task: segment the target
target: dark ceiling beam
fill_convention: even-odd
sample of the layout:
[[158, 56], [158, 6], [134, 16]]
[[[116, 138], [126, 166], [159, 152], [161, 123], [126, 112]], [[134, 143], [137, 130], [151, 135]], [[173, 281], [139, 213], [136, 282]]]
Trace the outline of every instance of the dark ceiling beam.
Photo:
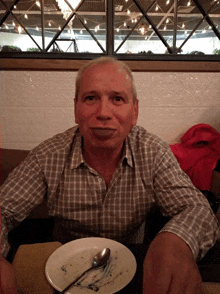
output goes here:
[[[200, 0], [194, 0], [194, 2], [202, 14], [204, 18], [205, 18], [208, 23], [212, 28], [214, 32], [219, 39], [220, 41], [220, 34], [214, 23], [210, 17], [209, 18], [208, 12], [206, 13], [200, 2]], [[216, 0], [211, 8], [213, 8], [217, 3], [217, 2]], [[209, 11], [211, 10], [210, 8]]]
[[[158, 22], [157, 28], [159, 29], [161, 25], [168, 16], [168, 15], [172, 10], [174, 8], [174, 4], [172, 5], [171, 6], [168, 11], [163, 17], [159, 23]], [[148, 41], [152, 38], [155, 33], [154, 30], [151, 35], [148, 37]]]
[[144, 16], [146, 20], [149, 22], [153, 29], [167, 49], [169, 53], [172, 53], [172, 50], [168, 44], [159, 31], [152, 21], [148, 16], [147, 14], [144, 15], [144, 10], [142, 6], [137, 0], [133, 0], [136, 5], [141, 12]]
[[80, 14], [79, 16], [77, 12], [76, 15], [78, 19], [81, 23], [91, 36], [103, 52], [105, 52], [104, 48], [102, 46], [98, 40], [89, 28], [82, 20]]
[[106, 51], [107, 55], [113, 55], [114, 53], [114, 2], [116, 1], [112, 0], [106, 0], [105, 4], [106, 14], [106, 26], [107, 24], [106, 31]]
[[[23, 25], [17, 17], [17, 16], [13, 14], [12, 9], [10, 12], [11, 14], [14, 18], [16, 20], [26, 33], [32, 40], [40, 50], [41, 52], [42, 50], [41, 48], [31, 35]], [[4, 2], [4, 1], [1, 0], [2, 4], [7, 8], [7, 6]]]
[[48, 45], [45, 50], [46, 50], [46, 52], [48, 51], [53, 44], [63, 31], [69, 22], [73, 17], [76, 13], [76, 12], [82, 5], [85, 1], [86, 0], [82, 0], [82, 2], [78, 5], [74, 11], [72, 11], [72, 12], [63, 26], [60, 31], [59, 30]]
[[20, 0], [15, 0], [14, 2], [8, 10], [8, 8], [6, 4], [5, 4], [3, 0], [0, 0], [1, 3], [6, 7], [6, 11], [4, 15], [3, 16], [3, 17], [0, 22], [0, 26], [4, 23], [14, 8], [14, 7], [19, 1]]
[[158, 0], [155, 0], [147, 9], [145, 12], [138, 21], [135, 26], [133, 26], [132, 30], [128, 33], [124, 39], [120, 44], [116, 50], [115, 53], [119, 52], [118, 51], [130, 36], [133, 32], [135, 29], [139, 24], [145, 16], [145, 15], [157, 1]]

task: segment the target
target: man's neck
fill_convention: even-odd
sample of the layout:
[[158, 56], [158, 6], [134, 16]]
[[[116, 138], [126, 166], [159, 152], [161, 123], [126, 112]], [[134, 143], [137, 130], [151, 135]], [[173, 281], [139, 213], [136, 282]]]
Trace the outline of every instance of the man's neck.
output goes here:
[[111, 180], [116, 168], [117, 167], [122, 155], [123, 145], [122, 147], [116, 150], [112, 149], [100, 148], [91, 148], [87, 151], [85, 147], [83, 150], [83, 155], [85, 160], [87, 164], [99, 173], [104, 178], [107, 185], [109, 184], [110, 180]]
[[95, 148], [91, 149], [88, 150], [84, 149], [83, 150], [83, 155], [86, 162], [89, 165], [95, 169], [95, 166], [97, 165], [106, 166], [108, 163], [108, 165], [117, 166], [122, 154], [122, 148], [120, 148], [116, 150], [112, 149], [100, 148]]

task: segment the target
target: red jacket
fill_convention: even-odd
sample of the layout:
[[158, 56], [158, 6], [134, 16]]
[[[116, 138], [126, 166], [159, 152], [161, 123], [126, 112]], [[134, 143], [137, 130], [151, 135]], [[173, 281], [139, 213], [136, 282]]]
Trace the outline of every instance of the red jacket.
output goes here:
[[207, 124], [197, 124], [189, 129], [181, 138], [181, 143], [170, 145], [172, 151], [176, 157], [183, 171], [185, 171], [191, 179], [193, 183], [198, 189], [205, 190], [210, 190], [211, 184], [212, 171], [216, 167], [218, 159], [220, 159], [220, 133], [215, 130], [214, 128]]

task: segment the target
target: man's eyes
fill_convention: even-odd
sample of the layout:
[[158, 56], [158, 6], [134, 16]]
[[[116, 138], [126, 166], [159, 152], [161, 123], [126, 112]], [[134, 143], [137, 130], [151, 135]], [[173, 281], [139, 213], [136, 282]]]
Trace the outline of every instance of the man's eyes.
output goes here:
[[[110, 97], [110, 101], [111, 100], [113, 104], [117, 105], [121, 105], [121, 104], [125, 103], [125, 99], [122, 97], [118, 95]], [[95, 95], [89, 95], [84, 98], [84, 102], [88, 104], [92, 104], [96, 103], [99, 99], [99, 97]]]
[[98, 98], [93, 95], [89, 95], [85, 97], [84, 102], [89, 103], [87, 104], [91, 104], [94, 103], [97, 99]]
[[113, 98], [113, 102], [116, 104], [120, 105], [124, 103], [125, 101], [123, 97], [119, 96], [114, 96]]

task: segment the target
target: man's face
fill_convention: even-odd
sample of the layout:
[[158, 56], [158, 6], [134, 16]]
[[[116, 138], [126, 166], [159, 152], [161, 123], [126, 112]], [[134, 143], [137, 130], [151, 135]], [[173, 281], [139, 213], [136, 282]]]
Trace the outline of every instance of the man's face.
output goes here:
[[133, 102], [133, 99], [131, 85], [131, 80], [126, 71], [119, 65], [112, 63], [107, 64], [102, 64], [94, 65], [84, 72], [80, 81], [78, 99], [75, 99], [75, 122], [79, 125], [80, 131], [84, 139], [84, 144], [85, 148], [100, 148], [121, 149], [124, 141], [131, 129], [137, 123], [138, 109], [138, 101]]

